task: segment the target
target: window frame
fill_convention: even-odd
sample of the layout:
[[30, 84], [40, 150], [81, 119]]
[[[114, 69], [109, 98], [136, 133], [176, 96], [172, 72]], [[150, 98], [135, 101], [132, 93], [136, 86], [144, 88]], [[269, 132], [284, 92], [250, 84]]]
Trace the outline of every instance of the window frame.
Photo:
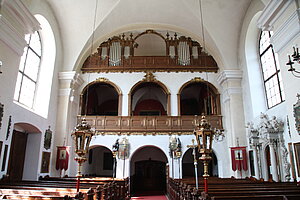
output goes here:
[[[37, 89], [39, 80], [39, 76], [41, 68], [42, 59], [43, 53], [43, 45], [41, 35], [42, 34], [38, 31], [35, 32], [29, 35], [29, 37], [28, 42], [26, 39], [26, 45], [24, 48], [24, 52], [21, 58], [22, 59], [23, 56], [25, 56], [24, 61], [25, 62], [21, 63], [23, 61], [21, 59], [20, 61], [18, 72], [18, 77], [21, 73], [20, 84], [16, 86], [15, 90], [18, 90], [17, 98], [15, 98], [16, 94], [14, 94], [14, 100], [19, 103], [31, 109], [33, 109], [37, 92]], [[32, 102], [28, 105], [24, 102], [20, 101], [22, 95], [21, 94], [24, 82], [24, 77], [26, 78], [33, 83], [34, 83], [34, 90], [32, 98]], [[28, 54], [30, 50], [39, 60], [39, 62], [37, 68], [38, 68], [36, 74], [36, 80], [35, 80], [28, 75], [29, 74], [25, 72], [27, 66], [27, 68], [31, 66], [27, 64]], [[39, 35], [38, 36], [38, 40], [40, 48], [40, 54], [30, 45], [32, 41], [32, 36], [35, 34]], [[20, 65], [23, 64], [23, 69], [21, 71], [20, 69]]]
[[[258, 44], [258, 49], [260, 65], [261, 70], [262, 74], [262, 77], [264, 85], [265, 96], [267, 103], [268, 110], [280, 104], [285, 101], [284, 92], [283, 85], [282, 87], [282, 82], [280, 67], [278, 60], [276, 57], [277, 56], [274, 50], [273, 46], [269, 41], [269, 45], [263, 49], [261, 48], [263, 47], [261, 43], [263, 32], [267, 32], [269, 40], [272, 36], [272, 32], [270, 31], [262, 31], [261, 30]], [[271, 51], [275, 70], [275, 72], [267, 77], [266, 79], [265, 76], [265, 72], [268, 71], [264, 69], [268, 66], [265, 66], [262, 62], [262, 57], [267, 53]], [[272, 102], [272, 98], [276, 98], [278, 94], [273, 95], [273, 96], [267, 92], [271, 92], [272, 87], [267, 88], [267, 83], [271, 83], [271, 81], [275, 76], [277, 86], [278, 86], [280, 100], [275, 102], [275, 103]], [[281, 82], [280, 80], [281, 77]]]

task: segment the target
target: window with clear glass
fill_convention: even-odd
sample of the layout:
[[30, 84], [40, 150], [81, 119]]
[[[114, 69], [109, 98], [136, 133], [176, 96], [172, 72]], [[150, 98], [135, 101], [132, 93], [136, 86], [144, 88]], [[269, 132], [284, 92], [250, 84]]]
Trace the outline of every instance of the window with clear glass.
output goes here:
[[33, 108], [34, 99], [36, 91], [38, 78], [39, 76], [40, 64], [41, 60], [42, 48], [40, 36], [38, 32], [34, 32], [36, 33], [30, 35], [26, 35], [25, 38], [27, 44], [24, 50], [24, 52], [20, 62], [15, 92], [14, 96], [14, 100], [30, 108]]
[[285, 99], [283, 88], [282, 80], [281, 76], [277, 53], [276, 55], [274, 51], [271, 42], [270, 44], [270, 39], [272, 35], [272, 31], [262, 31], [260, 38], [259, 45], [259, 49], [261, 65], [264, 83], [267, 101], [268, 107], [269, 108], [273, 107], [278, 104], [284, 101]]

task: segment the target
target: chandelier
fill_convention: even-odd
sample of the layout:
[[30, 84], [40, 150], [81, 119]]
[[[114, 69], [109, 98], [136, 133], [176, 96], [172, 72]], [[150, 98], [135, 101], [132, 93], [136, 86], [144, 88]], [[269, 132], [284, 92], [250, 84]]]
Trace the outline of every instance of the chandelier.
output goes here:
[[293, 53], [292, 55], [288, 55], [288, 59], [289, 59], [287, 63], [285, 64], [290, 67], [288, 70], [288, 71], [292, 73], [295, 77], [300, 78], [300, 75], [296, 75], [299, 74], [300, 74], [300, 71], [296, 70], [293, 66], [295, 63], [295, 62], [299, 64], [300, 64], [300, 56], [299, 51], [297, 46], [297, 48], [293, 47]]

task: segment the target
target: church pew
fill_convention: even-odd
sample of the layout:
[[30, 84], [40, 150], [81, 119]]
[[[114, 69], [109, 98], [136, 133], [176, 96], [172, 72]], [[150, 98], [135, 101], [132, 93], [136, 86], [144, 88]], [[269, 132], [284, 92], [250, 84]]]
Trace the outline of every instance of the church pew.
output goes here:
[[[27, 200], [28, 198], [35, 199], [40, 199], [44, 198], [53, 199], [63, 199], [66, 195], [70, 197], [76, 197], [76, 180], [64, 180], [56, 179], [54, 180], [42, 180], [37, 182], [35, 181], [26, 181], [11, 183], [0, 183], [0, 195], [5, 196], [12, 198], [14, 197], [23, 195]], [[81, 183], [80, 190], [85, 198], [95, 199], [116, 200], [128, 198], [129, 195], [128, 190], [128, 180], [115, 180], [89, 179], [83, 179]], [[94, 188], [91, 193], [87, 193], [89, 192], [88, 188]]]
[[[223, 179], [219, 179], [213, 178], [209, 182], [209, 196], [213, 197], [217, 199], [231, 199], [237, 199], [242, 196], [244, 200], [246, 197], [250, 197], [254, 199], [262, 199], [267, 198], [272, 199], [275, 195], [277, 199], [282, 199], [283, 197], [286, 199], [300, 199], [300, 191], [298, 186], [294, 183], [273, 183], [257, 182], [249, 180], [241, 180]], [[168, 184], [167, 191], [170, 198], [175, 200], [184, 199], [197, 199], [201, 197], [201, 193], [204, 189], [202, 184], [202, 180], [200, 178], [199, 185], [200, 185], [199, 190], [195, 190], [195, 181], [192, 179], [186, 179], [180, 180], [168, 179]]]

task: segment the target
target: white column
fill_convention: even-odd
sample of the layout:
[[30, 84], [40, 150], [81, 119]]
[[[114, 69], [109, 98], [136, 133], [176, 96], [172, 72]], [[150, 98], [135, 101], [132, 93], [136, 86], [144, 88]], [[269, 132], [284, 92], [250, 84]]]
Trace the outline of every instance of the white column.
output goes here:
[[254, 164], [253, 162], [254, 166], [255, 176], [258, 180], [260, 179], [259, 168], [258, 161], [257, 148], [255, 144], [253, 147], [253, 160]]
[[270, 155], [271, 163], [272, 177], [274, 181], [278, 182], [279, 178], [278, 180], [277, 164], [275, 150], [274, 145], [275, 145], [274, 143], [269, 145], [270, 149]]
[[[56, 126], [56, 131], [54, 143], [54, 147], [59, 146], [67, 145], [72, 146], [71, 132], [76, 124], [76, 117], [78, 113], [76, 113], [78, 109], [77, 107], [79, 102], [74, 100], [74, 94], [76, 90], [83, 82], [82, 78], [74, 71], [68, 72], [59, 72], [59, 84], [58, 108]], [[69, 166], [69, 173], [76, 173], [76, 169], [73, 169], [71, 163]], [[69, 162], [73, 162], [72, 159], [73, 155], [73, 149], [71, 149], [70, 152], [71, 153]], [[52, 157], [53, 159], [53, 163], [57, 162], [56, 161], [56, 155]], [[59, 175], [57, 170], [55, 170], [53, 175]], [[78, 96], [80, 95], [75, 95]]]
[[171, 116], [178, 116], [179, 111], [178, 110], [178, 102], [179, 104], [178, 99], [178, 95], [176, 94], [171, 93], [170, 96], [170, 104], [171, 112]]
[[[220, 85], [222, 86], [222, 90], [221, 94], [222, 100], [221, 99], [222, 109], [224, 118], [224, 127], [226, 131], [226, 139], [229, 147], [246, 146], [247, 142], [244, 115], [243, 99], [241, 83], [242, 77], [242, 71], [238, 70], [225, 70], [221, 72], [217, 80]], [[230, 169], [229, 176], [236, 176], [235, 172]], [[228, 159], [230, 159], [230, 150], [228, 147]], [[248, 176], [248, 174], [244, 174], [242, 175]], [[238, 139], [239, 142], [237, 142], [237, 137]]]
[[263, 157], [262, 161], [264, 161], [260, 164], [262, 164], [262, 173], [263, 173], [262, 175], [264, 180], [267, 181], [269, 180], [269, 175], [268, 173], [269, 169], [268, 169], [269, 167], [267, 163], [267, 158], [266, 151], [260, 151], [263, 152]]

